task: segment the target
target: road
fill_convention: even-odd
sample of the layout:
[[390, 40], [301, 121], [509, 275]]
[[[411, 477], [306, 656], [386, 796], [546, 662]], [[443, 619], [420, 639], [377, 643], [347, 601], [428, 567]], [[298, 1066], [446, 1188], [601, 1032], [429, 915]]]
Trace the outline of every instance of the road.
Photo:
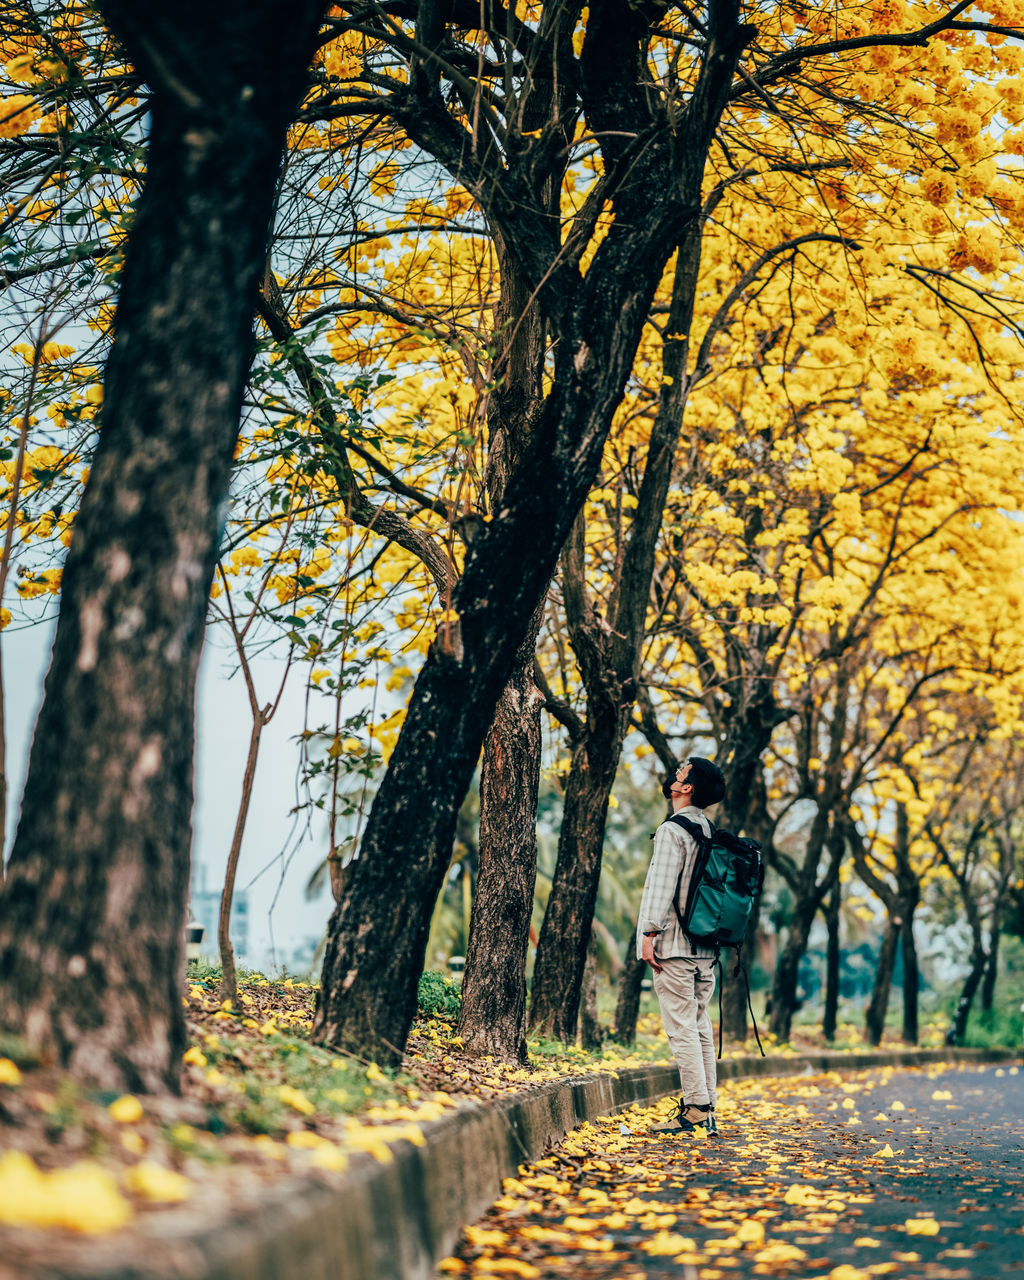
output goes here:
[[1024, 1279], [1024, 1071], [1015, 1067], [949, 1068], [939, 1066], [913, 1070], [880, 1069], [728, 1082], [721, 1091], [718, 1109], [721, 1136], [704, 1142], [688, 1136], [652, 1137], [645, 1130], [666, 1117], [671, 1100], [578, 1129], [546, 1158], [522, 1170], [489, 1214], [467, 1229], [454, 1257], [442, 1264], [440, 1275], [621, 1280], [674, 1276], [689, 1280], [723, 1280], [764, 1275], [858, 1280], [887, 1275], [947, 1280]]

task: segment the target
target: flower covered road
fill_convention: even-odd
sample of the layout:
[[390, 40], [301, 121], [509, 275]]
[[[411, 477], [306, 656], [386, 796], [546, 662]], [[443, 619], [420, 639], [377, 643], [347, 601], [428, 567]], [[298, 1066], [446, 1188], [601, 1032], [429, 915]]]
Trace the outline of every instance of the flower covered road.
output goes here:
[[720, 1092], [718, 1139], [650, 1136], [648, 1128], [668, 1117], [672, 1099], [579, 1128], [550, 1155], [505, 1182], [505, 1194], [486, 1217], [465, 1231], [455, 1255], [441, 1264], [441, 1274], [624, 1280], [675, 1275], [704, 1280], [761, 1275], [861, 1280], [885, 1275], [955, 1279], [1024, 1276], [1024, 1077], [1017, 1067], [939, 1068], [923, 1070], [885, 1069], [727, 1082]]

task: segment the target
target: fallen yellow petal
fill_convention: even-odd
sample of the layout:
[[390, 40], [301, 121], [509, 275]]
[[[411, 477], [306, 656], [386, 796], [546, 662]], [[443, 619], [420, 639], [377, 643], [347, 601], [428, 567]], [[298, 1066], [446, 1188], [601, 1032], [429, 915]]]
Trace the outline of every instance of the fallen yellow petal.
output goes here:
[[324, 1142], [314, 1150], [309, 1162], [315, 1167], [334, 1172], [343, 1172], [347, 1170], [349, 1163], [348, 1156], [336, 1146], [328, 1142]]
[[759, 1247], [764, 1244], [765, 1231], [762, 1223], [754, 1219], [747, 1219], [740, 1224], [735, 1233], [736, 1238], [743, 1244], [755, 1245]]
[[677, 1233], [671, 1233], [664, 1231], [659, 1231], [649, 1240], [641, 1242], [640, 1247], [645, 1253], [655, 1256], [666, 1256], [695, 1251], [696, 1246], [694, 1241]]
[[939, 1230], [939, 1223], [933, 1218], [916, 1218], [906, 1220], [905, 1224], [905, 1228], [908, 1234], [916, 1235], [929, 1236], [936, 1235]]
[[20, 1084], [22, 1079], [21, 1072], [15, 1063], [11, 1059], [0, 1057], [0, 1084], [7, 1085], [16, 1086]]
[[541, 1274], [540, 1270], [535, 1266], [519, 1259], [511, 1258], [498, 1259], [494, 1258], [488, 1258], [476, 1263], [475, 1274], [482, 1276], [497, 1274], [509, 1274], [524, 1277], [524, 1280], [533, 1280]]
[[463, 1228], [467, 1240], [475, 1248], [499, 1247], [508, 1243], [508, 1236], [506, 1232], [499, 1230], [491, 1230], [470, 1225]]
[[144, 1111], [138, 1099], [132, 1095], [124, 1095], [109, 1104], [108, 1111], [112, 1118], [119, 1123], [130, 1124], [138, 1123], [144, 1116]]
[[182, 1175], [154, 1161], [143, 1161], [128, 1170], [125, 1176], [125, 1183], [129, 1190], [152, 1202], [161, 1203], [179, 1203], [191, 1197], [193, 1188], [189, 1180]]
[[311, 1115], [315, 1113], [316, 1107], [303, 1093], [288, 1085], [280, 1085], [277, 1092], [279, 1099], [293, 1109], [305, 1115]]
[[806, 1252], [796, 1246], [783, 1243], [774, 1243], [754, 1254], [754, 1259], [756, 1263], [774, 1265], [794, 1261], [799, 1261], [807, 1257]]

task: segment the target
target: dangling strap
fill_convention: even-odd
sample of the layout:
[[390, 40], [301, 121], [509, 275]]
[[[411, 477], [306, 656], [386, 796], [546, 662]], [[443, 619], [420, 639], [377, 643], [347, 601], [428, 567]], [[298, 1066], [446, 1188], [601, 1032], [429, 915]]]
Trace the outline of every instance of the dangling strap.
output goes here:
[[746, 993], [746, 1001], [754, 1031], [756, 1041], [762, 1057], [767, 1057], [761, 1043], [752, 1006], [748, 976], [742, 961], [742, 945], [736, 950], [736, 966], [733, 972], [733, 978], [742, 974]]
[[719, 1030], [717, 1059], [721, 1059], [722, 1055], [723, 1039], [723, 998], [722, 991], [724, 980], [724, 973], [720, 956], [720, 952], [716, 952], [714, 964], [718, 969], [718, 998]]

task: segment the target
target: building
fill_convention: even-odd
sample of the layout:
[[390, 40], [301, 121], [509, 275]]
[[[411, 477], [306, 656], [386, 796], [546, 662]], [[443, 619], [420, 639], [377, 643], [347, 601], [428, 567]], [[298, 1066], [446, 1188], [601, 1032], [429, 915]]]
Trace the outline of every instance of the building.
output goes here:
[[[193, 918], [201, 924], [204, 930], [201, 945], [201, 957], [214, 963], [219, 960], [218, 927], [222, 886], [208, 887], [208, 873], [205, 865], [200, 863], [194, 866], [190, 906]], [[245, 963], [249, 950], [249, 903], [246, 891], [236, 889], [233, 897], [230, 921], [230, 936], [237, 964]]]

